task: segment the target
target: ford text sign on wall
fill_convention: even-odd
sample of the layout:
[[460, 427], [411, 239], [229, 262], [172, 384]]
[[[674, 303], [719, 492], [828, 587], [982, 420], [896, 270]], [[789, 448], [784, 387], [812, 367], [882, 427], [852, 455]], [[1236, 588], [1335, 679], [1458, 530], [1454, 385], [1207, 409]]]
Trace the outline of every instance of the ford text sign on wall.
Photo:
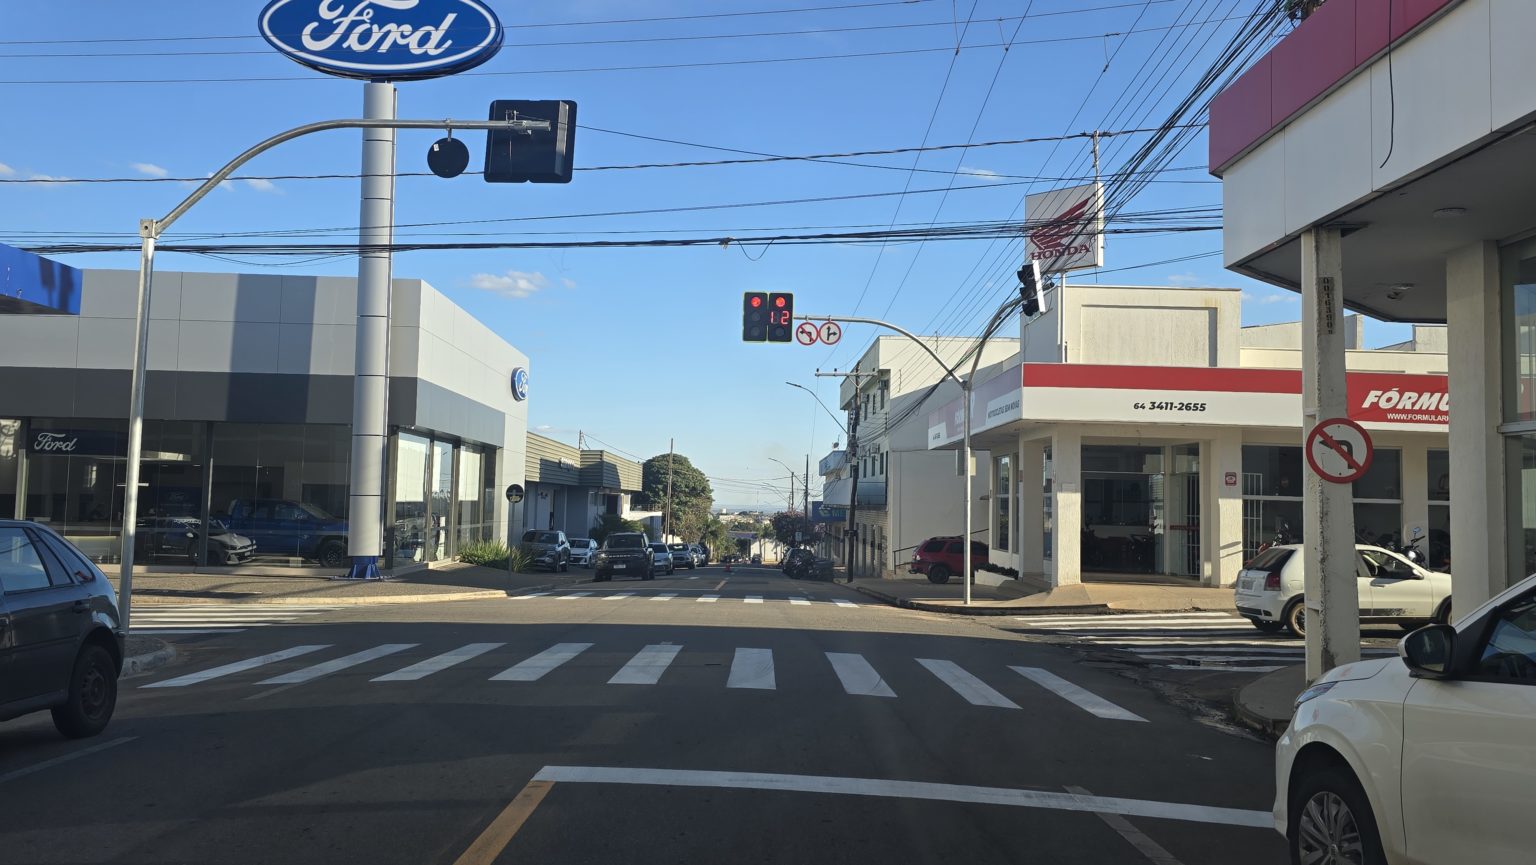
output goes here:
[[501, 48], [503, 33], [499, 19], [483, 0], [273, 0], [259, 15], [259, 30], [269, 43], [295, 61], [327, 74], [377, 81], [394, 81], [432, 78], [461, 72], [488, 61]]

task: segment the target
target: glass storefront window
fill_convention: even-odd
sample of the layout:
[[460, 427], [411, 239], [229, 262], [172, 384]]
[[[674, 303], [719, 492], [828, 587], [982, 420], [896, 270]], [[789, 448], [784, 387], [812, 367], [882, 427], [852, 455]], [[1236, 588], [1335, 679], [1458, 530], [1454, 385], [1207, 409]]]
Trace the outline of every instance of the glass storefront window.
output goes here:
[[[1246, 444], [1243, 448], [1243, 475], [1244, 504], [1243, 543], [1245, 560], [1255, 555], [1262, 545], [1302, 543], [1302, 455], [1299, 447]], [[1402, 527], [1401, 450], [1378, 447], [1367, 475], [1353, 484], [1355, 529], [1358, 542], [1376, 544], [1395, 544], [1401, 540]], [[1438, 482], [1432, 457], [1430, 484]]]
[[1505, 249], [1502, 255], [1502, 280], [1505, 287], [1504, 307], [1506, 311], [1503, 325], [1506, 337], [1505, 374], [1505, 420], [1510, 421], [1536, 421], [1536, 241], [1528, 241]]
[[253, 561], [264, 564], [339, 567], [348, 562], [346, 553], [350, 436], [347, 427], [322, 425], [216, 424], [213, 429], [213, 464], [210, 515], [236, 535], [248, 538], [254, 545]]
[[430, 533], [428, 539], [428, 559], [436, 561], [444, 560], [449, 554], [449, 521], [451, 517], [454, 449], [452, 443], [435, 440], [432, 445], [432, 461], [429, 480], [429, 517]]
[[13, 518], [17, 516], [16, 510], [19, 476], [21, 421], [12, 419], [0, 419], [0, 518]]
[[1006, 455], [996, 458], [993, 482], [993, 497], [995, 504], [994, 545], [997, 550], [1010, 550], [1010, 534], [1012, 509], [1011, 504], [1013, 486], [1011, 468], [1011, 456]]
[[482, 469], [482, 455], [479, 450], [468, 447], [461, 447], [458, 454], [457, 515], [457, 532], [460, 545], [481, 540], [484, 536], [483, 515], [485, 511], [483, 504], [484, 497]]
[[1427, 532], [1423, 546], [1427, 564], [1430, 568], [1449, 570], [1451, 557], [1450, 537], [1449, 451], [1445, 450], [1428, 450], [1427, 455], [1427, 472], [1429, 511]]
[[1302, 497], [1302, 479], [1303, 461], [1300, 447], [1293, 447], [1258, 445], [1245, 445], [1242, 450], [1245, 495], [1293, 497]]
[[1518, 560], [1524, 563], [1522, 573], [1536, 573], [1536, 436], [1519, 436], [1515, 456], [1515, 493], [1519, 499], [1519, 524], [1516, 528], [1517, 537], [1510, 540], [1519, 545], [1520, 554]]
[[1048, 445], [1044, 449], [1044, 456], [1042, 502], [1042, 556], [1044, 561], [1048, 563], [1053, 559], [1053, 534], [1054, 530], [1053, 495], [1053, 472], [1052, 447]]
[[1375, 449], [1369, 469], [1361, 479], [1353, 483], [1353, 498], [1358, 499], [1381, 500], [1398, 500], [1402, 499], [1401, 482], [1401, 450], [1379, 447]]
[[426, 482], [428, 439], [401, 431], [397, 436], [396, 463], [394, 468], [395, 494], [393, 533], [394, 555], [397, 563], [422, 561], [425, 554], [425, 532], [427, 516]]

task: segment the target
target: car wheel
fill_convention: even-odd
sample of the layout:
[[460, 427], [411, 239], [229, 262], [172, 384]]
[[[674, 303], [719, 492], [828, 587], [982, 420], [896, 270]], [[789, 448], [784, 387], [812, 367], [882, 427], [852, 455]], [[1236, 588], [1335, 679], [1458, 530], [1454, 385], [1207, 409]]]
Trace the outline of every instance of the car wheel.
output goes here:
[[52, 709], [53, 720], [59, 732], [68, 738], [82, 738], [97, 735], [106, 727], [114, 712], [118, 688], [118, 671], [110, 653], [100, 645], [92, 643], [84, 646], [77, 657], [71, 676], [66, 702]]
[[1263, 633], [1277, 633], [1286, 625], [1282, 622], [1276, 621], [1267, 621], [1250, 618], [1250, 621], [1256, 629]]
[[948, 582], [950, 575], [949, 569], [945, 566], [940, 564], [934, 564], [929, 569], [927, 575], [929, 581], [934, 584], [942, 585]]
[[610, 580], [610, 575], [604, 573], [598, 570], [594, 577], [594, 582], [601, 582]]
[[1362, 865], [1386, 865], [1375, 819], [1367, 799], [1355, 778], [1346, 770], [1336, 767], [1328, 767], [1301, 779], [1294, 790], [1287, 835], [1292, 863], [1358, 863]]
[[1306, 612], [1303, 599], [1297, 598], [1286, 607], [1282, 615], [1283, 626], [1295, 637], [1305, 637], [1306, 631]]
[[228, 564], [229, 557], [227, 551], [219, 549], [210, 549], [209, 554], [209, 564], [213, 566], [224, 566]]
[[569, 559], [561, 561], [559, 566], [560, 572], [569, 572]]
[[338, 540], [329, 540], [320, 546], [317, 557], [318, 561], [323, 567], [330, 568], [342, 567], [347, 564], [346, 544]]

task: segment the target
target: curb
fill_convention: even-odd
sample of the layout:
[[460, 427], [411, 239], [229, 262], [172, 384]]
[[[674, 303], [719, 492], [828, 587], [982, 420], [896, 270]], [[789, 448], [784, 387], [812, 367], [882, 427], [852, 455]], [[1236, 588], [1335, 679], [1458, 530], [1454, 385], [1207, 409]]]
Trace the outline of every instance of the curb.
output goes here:
[[891, 605], [905, 609], [965, 616], [1041, 615], [1052, 614], [1111, 614], [1111, 608], [1105, 604], [1046, 606], [986, 607], [962, 607], [909, 600], [864, 587], [855, 585], [853, 590]]
[[171, 644], [164, 644], [161, 648], [153, 652], [129, 657], [124, 660], [120, 677], [140, 675], [168, 664], [177, 657], [177, 650]]
[[[236, 605], [254, 603], [301, 605], [331, 604], [341, 606], [385, 605], [391, 604], [462, 601], [510, 597], [510, 593], [505, 590], [478, 590], [476, 591], [410, 595], [392, 595], [371, 597], [341, 596], [303, 596], [281, 595], [248, 597], [236, 599], [204, 599], [170, 598], [161, 599], [154, 596], [134, 597], [134, 606], [148, 606], [185, 603], [192, 599], [200, 603], [212, 603]], [[551, 586], [519, 588], [518, 592], [545, 590]]]
[[1235, 719], [1250, 729], [1273, 740], [1278, 740], [1284, 733], [1289, 726], [1291, 718], [1277, 719], [1261, 715], [1249, 709], [1241, 702], [1240, 691], [1234, 695], [1232, 702], [1232, 713]]

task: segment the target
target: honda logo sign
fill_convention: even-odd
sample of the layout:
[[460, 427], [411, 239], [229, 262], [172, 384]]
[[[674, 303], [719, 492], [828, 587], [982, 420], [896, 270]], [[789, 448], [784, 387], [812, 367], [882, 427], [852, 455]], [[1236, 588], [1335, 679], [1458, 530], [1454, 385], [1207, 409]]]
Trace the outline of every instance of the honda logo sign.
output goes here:
[[1103, 245], [1102, 184], [1094, 183], [1026, 196], [1026, 221], [1027, 251], [1030, 259], [1037, 262], [1043, 273], [1058, 273], [1076, 269], [1100, 267], [1103, 262]]

